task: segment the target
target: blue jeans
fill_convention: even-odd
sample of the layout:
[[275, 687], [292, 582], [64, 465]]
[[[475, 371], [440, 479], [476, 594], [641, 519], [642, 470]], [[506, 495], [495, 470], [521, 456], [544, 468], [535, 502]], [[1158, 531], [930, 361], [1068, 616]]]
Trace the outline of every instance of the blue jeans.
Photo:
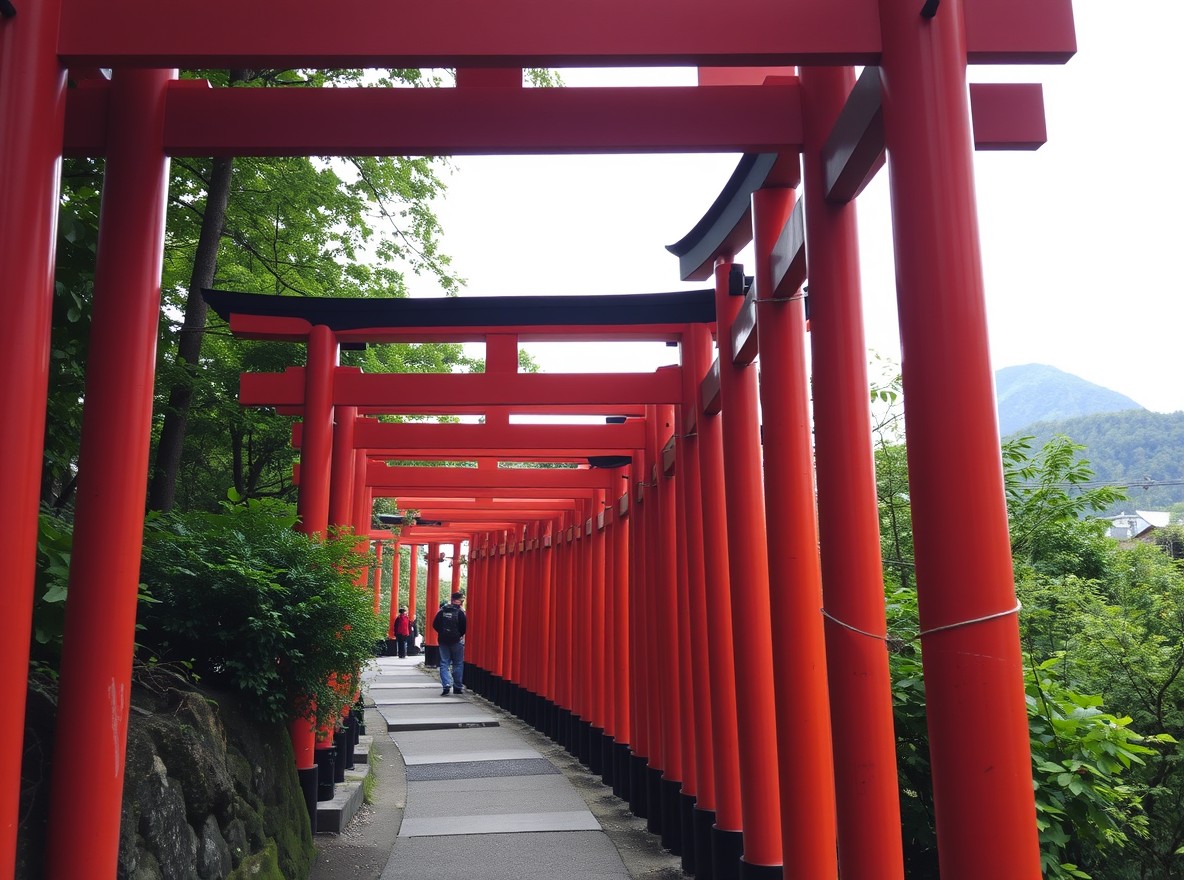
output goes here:
[[463, 689], [464, 642], [459, 642], [453, 645], [439, 644], [440, 658], [440, 675], [442, 688], [454, 687], [458, 689]]

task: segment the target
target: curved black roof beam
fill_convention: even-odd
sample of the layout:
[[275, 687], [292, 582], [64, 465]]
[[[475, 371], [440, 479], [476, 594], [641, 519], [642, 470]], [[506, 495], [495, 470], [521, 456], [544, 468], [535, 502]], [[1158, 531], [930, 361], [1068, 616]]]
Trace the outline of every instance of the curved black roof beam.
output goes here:
[[767, 186], [796, 186], [799, 179], [799, 161], [797, 153], [743, 154], [731, 176], [717, 197], [698, 222], [680, 241], [667, 246], [667, 250], [679, 258], [681, 280], [704, 280], [710, 276], [716, 256], [723, 254], [733, 255], [751, 241], [751, 196], [753, 192]]
[[711, 323], [715, 321], [714, 293], [711, 289], [649, 294], [608, 295], [411, 298], [348, 298], [285, 296], [205, 289], [201, 293], [211, 308], [226, 322], [232, 314], [297, 318], [338, 331], [394, 327], [571, 326]]

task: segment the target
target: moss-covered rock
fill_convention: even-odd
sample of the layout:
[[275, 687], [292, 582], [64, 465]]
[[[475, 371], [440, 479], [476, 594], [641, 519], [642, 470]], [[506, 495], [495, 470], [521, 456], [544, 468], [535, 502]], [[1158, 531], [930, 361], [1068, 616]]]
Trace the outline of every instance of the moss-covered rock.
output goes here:
[[[272, 880], [306, 880], [314, 857], [312, 836], [287, 732], [281, 725], [261, 725], [247, 719], [230, 697], [185, 687], [174, 679], [163, 685], [134, 691], [125, 765], [118, 880]], [[22, 823], [19, 833], [21, 858], [16, 880], [32, 880], [43, 875], [45, 823], [50, 755], [46, 744], [53, 742], [54, 701], [51, 696], [37, 703], [30, 715], [31, 731], [26, 731], [25, 770], [29, 790], [22, 792]]]

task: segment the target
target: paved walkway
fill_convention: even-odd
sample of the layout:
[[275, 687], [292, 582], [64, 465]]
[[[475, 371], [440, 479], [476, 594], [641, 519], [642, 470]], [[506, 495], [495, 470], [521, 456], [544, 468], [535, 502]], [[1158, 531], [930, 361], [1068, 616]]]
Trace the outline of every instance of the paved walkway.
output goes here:
[[[658, 840], [602, 785], [555, 744], [470, 692], [443, 697], [437, 676], [423, 668], [418, 658], [380, 658], [366, 676], [369, 698], [376, 708], [368, 713], [367, 725], [378, 746], [383, 727], [399, 753], [377, 770], [380, 788], [394, 786], [398, 791], [354, 820], [364, 827], [352, 835], [364, 837], [384, 828], [391, 855], [380, 872], [367, 874], [385, 880], [437, 880], [466, 877], [494, 880], [540, 877], [580, 880], [681, 877], [677, 859], [662, 851]], [[358, 878], [358, 852], [351, 850], [350, 828], [339, 839], [318, 835], [319, 859], [312, 878], [330, 880], [337, 875], [335, 863], [354, 863], [351, 877]], [[402, 812], [396, 835], [390, 812]]]

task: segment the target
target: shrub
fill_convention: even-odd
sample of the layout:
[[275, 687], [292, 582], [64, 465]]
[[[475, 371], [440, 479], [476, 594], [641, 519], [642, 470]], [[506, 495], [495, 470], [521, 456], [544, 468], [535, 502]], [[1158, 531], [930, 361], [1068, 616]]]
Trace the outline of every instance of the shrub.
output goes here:
[[141, 577], [156, 602], [141, 605], [142, 640], [159, 660], [192, 662], [198, 674], [216, 676], [226, 685], [244, 694], [258, 719], [281, 723], [296, 714], [314, 715], [318, 727], [334, 720], [352, 700], [352, 688], [333, 686], [333, 682], [353, 682], [383, 634], [383, 624], [373, 615], [371, 595], [354, 584], [359, 572], [373, 557], [355, 552], [356, 540], [347, 535], [320, 542], [292, 530], [297, 519], [292, 506], [269, 500], [252, 500], [242, 504], [225, 504], [218, 513], [194, 512], [149, 517], [146, 526]]

